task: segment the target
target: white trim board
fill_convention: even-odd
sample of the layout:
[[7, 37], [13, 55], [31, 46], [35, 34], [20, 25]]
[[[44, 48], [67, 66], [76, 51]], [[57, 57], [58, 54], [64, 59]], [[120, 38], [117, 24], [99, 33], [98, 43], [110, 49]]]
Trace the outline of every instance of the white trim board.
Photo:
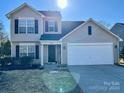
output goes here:
[[19, 45], [36, 45], [36, 43], [19, 43]]
[[95, 45], [93, 46], [98, 45], [102, 46], [109, 45], [113, 45], [113, 43], [68, 43], [68, 45], [78, 46], [76, 45], [81, 46], [83, 45], [84, 46], [90, 46]]
[[63, 43], [59, 41], [49, 40], [44, 40], [42, 41], [41, 39], [40, 43], [43, 44], [47, 44], [45, 45], [50, 44], [61, 44]]

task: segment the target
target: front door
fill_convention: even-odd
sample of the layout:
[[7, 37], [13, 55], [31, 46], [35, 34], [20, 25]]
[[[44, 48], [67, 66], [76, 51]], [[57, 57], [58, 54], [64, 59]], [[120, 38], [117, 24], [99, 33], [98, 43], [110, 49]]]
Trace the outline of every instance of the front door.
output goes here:
[[56, 62], [56, 49], [55, 45], [48, 45], [48, 62]]

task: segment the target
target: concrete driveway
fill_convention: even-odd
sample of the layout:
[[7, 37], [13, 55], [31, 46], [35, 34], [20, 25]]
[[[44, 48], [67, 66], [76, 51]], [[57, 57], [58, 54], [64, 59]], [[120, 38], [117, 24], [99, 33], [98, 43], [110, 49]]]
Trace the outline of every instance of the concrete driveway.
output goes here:
[[116, 65], [98, 65], [96, 66], [69, 66], [69, 68], [73, 76], [78, 83], [80, 87], [81, 87], [84, 92], [85, 93], [124, 93], [124, 67], [114, 66]]

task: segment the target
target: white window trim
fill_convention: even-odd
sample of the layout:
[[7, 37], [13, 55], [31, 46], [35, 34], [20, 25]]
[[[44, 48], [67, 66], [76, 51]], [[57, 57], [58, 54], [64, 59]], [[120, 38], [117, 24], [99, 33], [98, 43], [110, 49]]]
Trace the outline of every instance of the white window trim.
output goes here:
[[57, 31], [58, 32], [48, 32], [44, 31], [45, 34], [61, 34], [61, 33]]
[[[21, 46], [26, 46], [26, 56], [28, 56], [28, 51], [27, 50], [28, 48], [27, 48], [27, 45], [21, 45]], [[20, 56], [20, 52], [19, 52], [19, 56]], [[20, 50], [19, 50], [20, 51]]]
[[[54, 23], [57, 21], [53, 20], [48, 20], [48, 28], [48, 32], [52, 32], [50, 33], [55, 32], [56, 29], [55, 28], [56, 24]], [[51, 27], [53, 26], [49, 25], [50, 23], [49, 22], [53, 22], [54, 24], [55, 25], [51, 24], [54, 26], [53, 29], [54, 27], [53, 31], [50, 31], [50, 27]]]
[[19, 43], [19, 45], [37, 45], [34, 43]]
[[[26, 46], [27, 50], [26, 52], [26, 56], [28, 56], [28, 52], [29, 54], [28, 49], [30, 47], [27, 47], [31, 45], [35, 46], [37, 44], [31, 43], [27, 43], [29, 44], [24, 43], [20, 43], [19, 46]], [[35, 51], [35, 55], [36, 55], [36, 53]], [[20, 52], [19, 55], [20, 57]], [[33, 58], [36, 59], [35, 57]], [[36, 49], [34, 50], [36, 51]]]
[[[19, 31], [19, 34], [35, 34], [35, 23], [34, 23], [34, 33], [28, 33], [27, 28], [28, 27], [27, 24], [27, 20], [29, 19], [34, 20], [34, 22], [35, 22], [35, 19], [34, 17], [21, 17], [17, 19], [19, 20], [23, 19], [26, 20], [26, 27], [25, 25], [26, 29], [26, 33], [20, 33]], [[19, 30], [19, 25], [18, 28]]]
[[[61, 34], [60, 30], [59, 29], [59, 25], [58, 24], [58, 29], [56, 33], [55, 31], [53, 32], [49, 32], [48, 30], [48, 33], [45, 29], [46, 26], [45, 25], [46, 25], [45, 22], [45, 21], [54, 20], [56, 23], [57, 21], [57, 24], [59, 23], [58, 20], [54, 19], [48, 19], [44, 21], [44, 30], [44, 34]], [[48, 27], [48, 29], [49, 29], [49, 28]]]

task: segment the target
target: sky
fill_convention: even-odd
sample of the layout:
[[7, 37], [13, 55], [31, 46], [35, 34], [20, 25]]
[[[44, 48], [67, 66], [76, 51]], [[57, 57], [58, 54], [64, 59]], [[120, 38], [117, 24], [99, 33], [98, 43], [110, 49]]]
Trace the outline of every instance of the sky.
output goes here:
[[99, 22], [106, 24], [110, 27], [116, 23], [119, 22], [119, 23], [122, 22], [123, 24], [124, 20], [124, 0], [68, 0], [68, 6], [64, 9], [59, 8], [57, 4], [57, 0], [1, 0], [0, 3], [0, 21], [2, 21], [3, 22], [5, 31], [8, 33], [10, 32], [10, 24], [8, 19], [7, 19], [5, 15], [9, 12], [16, 8], [22, 4], [26, 2], [27, 3], [33, 7], [38, 10], [59, 10], [61, 12], [62, 16], [62, 20], [68, 20], [77, 21], [81, 20], [85, 21], [90, 18], [92, 18]]

